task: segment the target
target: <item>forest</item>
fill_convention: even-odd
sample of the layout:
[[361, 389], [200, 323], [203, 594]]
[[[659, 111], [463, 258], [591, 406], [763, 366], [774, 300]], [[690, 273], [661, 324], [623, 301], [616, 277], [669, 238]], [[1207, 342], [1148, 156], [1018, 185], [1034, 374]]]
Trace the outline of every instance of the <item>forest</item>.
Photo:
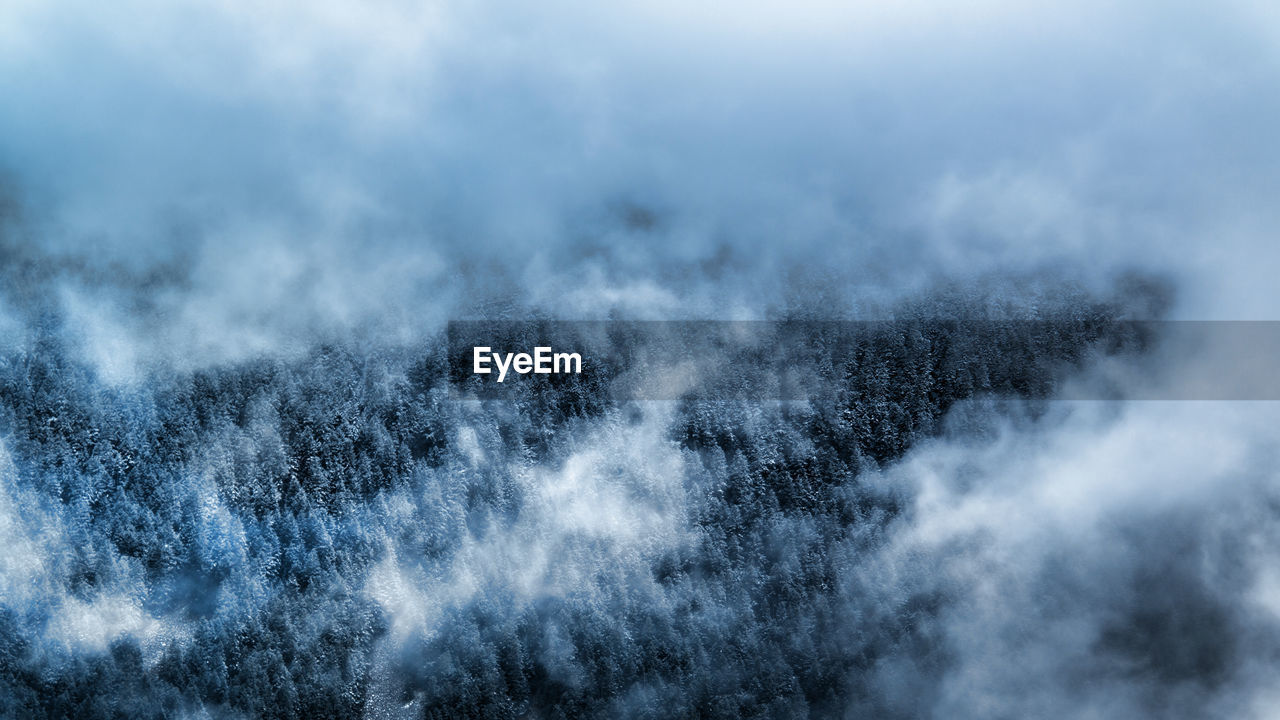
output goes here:
[[[795, 317], [744, 325], [471, 321], [420, 345], [320, 344], [294, 359], [264, 358], [185, 373], [159, 370], [132, 388], [104, 384], [67, 344], [57, 313], [39, 307], [29, 315], [34, 341], [0, 356], [0, 425], [7, 561], [0, 619], [0, 715], [7, 717], [830, 717], [853, 709], [884, 718], [905, 713], [867, 683], [877, 666], [907, 662], [926, 676], [946, 671], [949, 651], [929, 620], [948, 604], [947, 594], [879, 579], [873, 561], [890, 523], [907, 510], [902, 497], [862, 482], [927, 438], [981, 436], [1000, 415], [1036, 420], [1059, 382], [1099, 356], [1140, 355], [1148, 340], [1123, 321], [1159, 299], [1159, 284], [1131, 282], [1109, 298], [1093, 299], [1067, 287], [1027, 303], [960, 289], [901, 306], [894, 319], [862, 323]], [[465, 341], [479, 333], [513, 346], [590, 344], [582, 374], [523, 377], [495, 396], [477, 392]], [[623, 378], [663, 377], [652, 360], [682, 350], [701, 357], [696, 383], [646, 396], [616, 392]], [[796, 381], [783, 397], [775, 378], [784, 371]]]

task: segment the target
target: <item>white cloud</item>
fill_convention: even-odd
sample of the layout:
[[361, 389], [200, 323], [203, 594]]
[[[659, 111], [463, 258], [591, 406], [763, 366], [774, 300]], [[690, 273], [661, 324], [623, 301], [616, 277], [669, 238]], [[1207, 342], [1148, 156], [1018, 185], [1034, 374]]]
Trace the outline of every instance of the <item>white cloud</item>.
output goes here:
[[[895, 525], [883, 562], [913, 579], [895, 584], [906, 592], [939, 589], [949, 597], [936, 622], [954, 659], [943, 675], [934, 712], [944, 715], [984, 707], [982, 714], [1023, 714], [1035, 705], [1061, 717], [1104, 717], [1147, 712], [1160, 698], [1143, 694], [1161, 677], [1161, 692], [1185, 693], [1185, 708], [1237, 708], [1226, 704], [1262, 700], [1260, 680], [1247, 670], [1226, 679], [1235, 692], [1215, 691], [1142, 672], [1178, 673], [1181, 669], [1144, 670], [1142, 645], [1108, 650], [1109, 631], [1136, 627], [1125, 613], [1147, 609], [1162, 623], [1166, 613], [1193, 613], [1220, 602], [1235, 623], [1255, 623], [1255, 627], [1203, 626], [1195, 631], [1213, 635], [1213, 652], [1240, 652], [1239, 667], [1249, 668], [1257, 649], [1239, 647], [1237, 634], [1266, 636], [1280, 629], [1280, 618], [1238, 610], [1238, 595], [1246, 592], [1266, 607], [1280, 547], [1266, 503], [1280, 493], [1273, 460], [1280, 448], [1280, 409], [1272, 403], [1152, 402], [1126, 404], [1060, 403], [1048, 419], [1034, 424], [1006, 425], [992, 441], [941, 440], [926, 442], [882, 476], [883, 488], [911, 499], [909, 509]], [[1181, 657], [1152, 659], [1172, 664], [1197, 650], [1196, 639], [1179, 638]], [[1152, 632], [1180, 632], [1174, 624]]]

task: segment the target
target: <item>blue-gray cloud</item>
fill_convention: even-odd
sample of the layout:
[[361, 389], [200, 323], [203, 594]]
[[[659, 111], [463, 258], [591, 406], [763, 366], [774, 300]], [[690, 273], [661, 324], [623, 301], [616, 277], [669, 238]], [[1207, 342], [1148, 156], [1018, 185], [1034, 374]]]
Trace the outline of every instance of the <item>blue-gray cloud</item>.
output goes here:
[[[1268, 135], [1280, 112], [1272, 92], [1279, 71], [1267, 9], [1244, 1], [1215, 6], [1088, 3], [1029, 9], [991, 1], [963, 10], [922, 2], [895, 7], [757, 4], [723, 13], [624, 3], [607, 10], [564, 2], [523, 10], [497, 5], [376, 3], [356, 13], [339, 3], [278, 4], [255, 10], [232, 4], [135, 2], [122, 7], [15, 5], [5, 12], [13, 41], [0, 57], [0, 86], [9, 100], [0, 116], [0, 155], [29, 193], [56, 205], [66, 244], [106, 246], [124, 258], [171, 247], [184, 230], [207, 247], [277, 244], [308, 252], [319, 243], [352, 252], [369, 241], [396, 243], [397, 251], [500, 267], [530, 294], [561, 292], [585, 267], [599, 269], [602, 284], [621, 285], [638, 275], [679, 296], [699, 295], [669, 268], [697, 275], [719, 266], [766, 284], [788, 265], [822, 263], [871, 292], [957, 275], [1064, 263], [1105, 273], [1140, 261], [1203, 286], [1190, 315], [1272, 312], [1257, 265], [1231, 260], [1243, 251], [1265, 252], [1279, 165]], [[755, 293], [720, 279], [715, 293], [749, 306]]]
[[934, 312], [950, 317], [1275, 317], [1280, 125], [1280, 17], [1262, 1], [1015, 4], [749, 2], [720, 12], [679, 3], [421, 3], [17, 2], [0, 8], [0, 537], [11, 550], [0, 566], [0, 713], [95, 716], [126, 710], [174, 715], [359, 713], [387, 718], [461, 709], [612, 716], [876, 715], [881, 716], [1267, 717], [1278, 644], [1273, 411], [1260, 404], [1060, 404], [980, 397], [984, 387], [1032, 367], [1084, 382], [1161, 365], [1108, 367], [1082, 338], [1018, 349], [1036, 362], [1017, 364], [982, 344], [900, 334], [839, 365], [796, 365], [817, 391], [806, 403], [743, 403], [730, 380], [695, 388], [687, 403], [619, 407], [599, 388], [552, 388], [507, 405], [453, 397], [437, 353], [446, 321], [457, 318], [859, 318]]

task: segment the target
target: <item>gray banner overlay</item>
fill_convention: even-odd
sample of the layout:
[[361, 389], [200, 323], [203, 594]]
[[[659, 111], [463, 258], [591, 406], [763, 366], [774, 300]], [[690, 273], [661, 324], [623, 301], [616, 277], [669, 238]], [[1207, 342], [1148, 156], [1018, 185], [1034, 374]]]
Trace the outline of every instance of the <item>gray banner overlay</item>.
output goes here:
[[454, 398], [525, 400], [546, 393], [587, 403], [645, 400], [713, 399], [798, 401], [829, 393], [845, 393], [851, 401], [891, 402], [898, 395], [940, 393], [957, 397], [986, 394], [1045, 399], [1082, 400], [1280, 400], [1280, 321], [1129, 321], [1085, 316], [1035, 320], [913, 319], [882, 321], [613, 321], [487, 320], [450, 322], [446, 358]]

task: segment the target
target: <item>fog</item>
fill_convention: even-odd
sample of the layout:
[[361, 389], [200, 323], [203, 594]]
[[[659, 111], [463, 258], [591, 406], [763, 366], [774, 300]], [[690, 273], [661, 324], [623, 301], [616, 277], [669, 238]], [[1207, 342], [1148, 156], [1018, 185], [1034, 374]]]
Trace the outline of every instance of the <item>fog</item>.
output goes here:
[[[0, 715], [511, 717], [1274, 717], [1280, 697], [1269, 685], [1280, 644], [1275, 411], [1271, 402], [1218, 400], [1180, 385], [1183, 346], [1116, 352], [1111, 320], [1276, 320], [1280, 175], [1280, 14], [1262, 1], [1012, 4], [749, 2], [723, 12], [671, 3], [334, 3], [15, 2], [0, 9], [0, 543]], [[794, 368], [813, 395], [788, 402], [745, 396], [731, 365], [711, 375], [613, 360], [677, 401], [622, 403], [601, 384], [538, 386], [508, 401], [460, 396], [440, 358], [449, 320], [887, 320], [915, 314], [983, 321], [1100, 317], [1099, 332], [997, 349], [962, 340], [978, 324], [878, 339], [858, 354], [811, 339]], [[1247, 341], [1198, 365], [1200, 376], [1266, 377], [1269, 348]], [[1130, 378], [1104, 402], [1061, 399], [1106, 378]]]

